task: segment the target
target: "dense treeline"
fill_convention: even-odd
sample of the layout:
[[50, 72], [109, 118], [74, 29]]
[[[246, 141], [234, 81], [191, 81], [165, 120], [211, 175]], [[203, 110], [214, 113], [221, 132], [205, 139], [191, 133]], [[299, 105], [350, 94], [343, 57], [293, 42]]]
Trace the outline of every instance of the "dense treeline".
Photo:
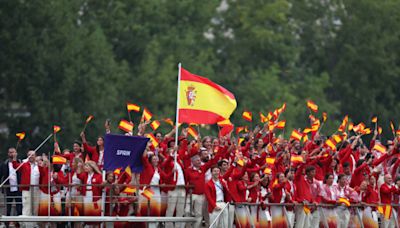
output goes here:
[[[127, 117], [125, 106], [126, 100], [149, 108], [157, 118], [174, 117], [176, 95], [177, 63], [182, 62], [183, 66], [194, 73], [208, 77], [232, 91], [238, 100], [238, 107], [232, 118], [235, 123], [243, 123], [240, 117], [243, 109], [252, 110], [256, 115], [259, 111], [268, 112], [287, 102], [287, 109], [283, 117], [287, 122], [287, 133], [293, 128], [306, 127], [308, 114], [305, 104], [305, 99], [312, 99], [329, 115], [328, 122], [321, 132], [332, 134], [338, 126], [342, 117], [347, 113], [355, 123], [363, 121], [368, 123], [372, 115], [378, 115], [385, 132], [389, 132], [389, 119], [397, 123], [400, 110], [400, 79], [400, 2], [396, 0], [377, 1], [373, 0], [272, 0], [256, 1], [232, 0], [222, 1], [106, 0], [102, 1], [84, 0], [48, 0], [30, 1], [17, 0], [0, 2], [0, 127], [10, 131], [0, 133], [0, 148], [12, 146], [16, 141], [15, 132], [27, 131], [27, 138], [23, 144], [24, 148], [32, 147], [51, 132], [52, 125], [56, 124], [62, 127], [60, 134], [61, 143], [66, 146], [78, 137], [87, 115], [94, 114], [95, 120], [88, 128], [89, 138], [101, 132], [106, 118], [110, 118], [115, 129], [119, 120]], [[135, 115], [133, 121], [138, 122], [139, 116]], [[165, 124], [163, 130], [169, 129]]]

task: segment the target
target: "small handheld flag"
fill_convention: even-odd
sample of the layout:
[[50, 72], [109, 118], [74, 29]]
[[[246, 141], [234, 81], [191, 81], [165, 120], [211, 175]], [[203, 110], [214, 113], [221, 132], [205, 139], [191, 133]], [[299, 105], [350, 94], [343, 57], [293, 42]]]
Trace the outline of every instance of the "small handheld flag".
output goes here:
[[318, 107], [313, 101], [309, 100], [307, 102], [307, 107], [312, 111], [316, 113], [318, 111]]
[[119, 124], [118, 128], [128, 133], [129, 133], [133, 131], [134, 125], [131, 123], [125, 120], [121, 120]]
[[140, 106], [136, 105], [137, 104], [127, 103], [127, 109], [129, 113], [131, 111], [138, 112], [140, 111]]
[[248, 111], [244, 111], [242, 115], [242, 118], [247, 121], [250, 122], [252, 122], [252, 113]]

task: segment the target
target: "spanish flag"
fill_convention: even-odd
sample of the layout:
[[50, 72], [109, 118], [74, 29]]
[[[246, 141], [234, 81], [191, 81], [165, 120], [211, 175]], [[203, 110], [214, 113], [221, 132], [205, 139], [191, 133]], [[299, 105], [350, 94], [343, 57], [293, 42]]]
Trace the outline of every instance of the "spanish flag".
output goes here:
[[132, 111], [139, 112], [140, 110], [140, 106], [136, 105], [137, 104], [127, 103], [127, 109], [129, 112]]
[[57, 164], [62, 165], [67, 163], [67, 159], [59, 155], [53, 155], [52, 158], [52, 162], [53, 164]]
[[242, 115], [242, 118], [247, 121], [252, 122], [252, 113], [248, 111], [244, 111]]
[[195, 139], [199, 138], [198, 137], [198, 132], [195, 130], [196, 129], [190, 126], [188, 128], [188, 134], [189, 134]]
[[147, 108], [144, 108], [142, 116], [142, 120], [143, 119], [146, 121], [152, 120], [151, 119], [153, 115]]
[[332, 139], [327, 139], [325, 143], [325, 145], [329, 147], [334, 151], [336, 150], [336, 142], [335, 140], [331, 138]]
[[279, 129], [284, 129], [285, 128], [286, 120], [282, 120], [284, 121], [280, 121], [276, 124], [276, 128]]
[[373, 146], [373, 150], [375, 150], [379, 152], [384, 154], [385, 152], [386, 154], [386, 149], [387, 151], [386, 147], [379, 143], [375, 143], [374, 148]]
[[150, 138], [151, 144], [152, 144], [154, 148], [158, 147], [159, 144], [155, 136], [151, 133], [150, 133], [145, 136], [149, 138]]
[[136, 188], [132, 186], [127, 186], [123, 191], [122, 193], [130, 194], [134, 194], [136, 192]]
[[266, 163], [269, 165], [274, 165], [275, 161], [275, 158], [270, 157], [266, 157]]
[[318, 107], [313, 101], [309, 100], [307, 102], [307, 107], [314, 112], [317, 112], [318, 111]]
[[303, 135], [303, 134], [299, 132], [299, 131], [295, 129], [296, 130], [293, 130], [291, 134], [290, 139], [294, 139], [298, 141], [301, 141], [301, 139]]
[[159, 128], [160, 124], [161, 123], [157, 120], [154, 120], [150, 125], [151, 128], [155, 131]]
[[266, 175], [272, 174], [272, 169], [267, 167], [264, 169], [264, 174], [268, 174]]
[[19, 132], [21, 133], [16, 133], [17, 138], [18, 136], [19, 141], [20, 141], [24, 139], [26, 134], [24, 133], [26, 132]]
[[143, 196], [149, 200], [151, 200], [151, 199], [155, 193], [154, 192], [151, 188], [146, 188], [142, 193]]
[[53, 128], [53, 132], [54, 134], [58, 133], [61, 129], [60, 126], [54, 125]]
[[348, 123], [348, 116], [346, 115], [343, 120], [338, 130], [340, 132], [341, 132], [345, 131], [347, 123]]
[[171, 118], [166, 118], [162, 120], [164, 121], [164, 122], [172, 126], [174, 126], [174, 123]]
[[86, 120], [85, 122], [86, 124], [90, 122], [94, 117], [93, 115], [89, 115]]
[[266, 116], [261, 112], [259, 112], [260, 120], [261, 123], [264, 123], [268, 121], [270, 119], [266, 118], [268, 117]]
[[325, 112], [323, 112], [323, 122], [326, 122], [327, 118], [327, 113]]
[[291, 162], [294, 163], [299, 163], [303, 162], [303, 157], [300, 155], [292, 155], [291, 158]]
[[393, 135], [395, 135], [395, 129], [394, 125], [392, 121], [390, 121], [390, 125]]
[[241, 127], [236, 127], [236, 129], [235, 133], [238, 134], [246, 129], [245, 128], [244, 126], [239, 126]]
[[181, 73], [179, 93], [180, 98], [179, 101], [179, 123], [215, 124], [216, 123], [230, 118], [237, 105], [236, 100], [233, 94], [224, 88], [208, 79], [200, 76], [195, 75], [182, 68], [181, 67]]
[[371, 120], [372, 123], [376, 123], [378, 120], [377, 116], [374, 116]]
[[132, 132], [133, 130], [134, 125], [131, 123], [125, 120], [121, 120], [118, 127], [119, 128], [124, 131], [128, 133]]

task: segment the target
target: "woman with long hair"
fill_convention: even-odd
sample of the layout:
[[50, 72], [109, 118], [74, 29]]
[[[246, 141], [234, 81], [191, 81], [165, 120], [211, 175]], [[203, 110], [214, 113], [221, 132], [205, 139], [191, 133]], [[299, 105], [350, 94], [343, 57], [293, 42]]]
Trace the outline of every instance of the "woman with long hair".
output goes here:
[[[275, 178], [271, 184], [272, 196], [271, 202], [274, 203], [286, 203], [290, 197], [290, 193], [286, 190], [285, 185], [286, 187], [286, 181], [287, 181], [285, 176], [284, 173], [277, 173]], [[285, 213], [286, 208], [282, 206], [271, 206], [272, 226], [273, 227], [288, 227], [288, 225]]]
[[[100, 135], [97, 139], [96, 146], [89, 146], [84, 132], [81, 132], [80, 136], [81, 136], [83, 147], [85, 152], [89, 154], [91, 158], [90, 160], [94, 161], [99, 168], [102, 169], [104, 162], [104, 138], [101, 136]], [[87, 160], [85, 156], [85, 161]]]
[[81, 180], [84, 185], [82, 189], [83, 201], [84, 205], [83, 206], [83, 214], [86, 216], [101, 216], [101, 203], [102, 185], [101, 187], [102, 181], [102, 176], [100, 171], [97, 165], [94, 161], [89, 161], [85, 163], [84, 172], [78, 173], [77, 177]]

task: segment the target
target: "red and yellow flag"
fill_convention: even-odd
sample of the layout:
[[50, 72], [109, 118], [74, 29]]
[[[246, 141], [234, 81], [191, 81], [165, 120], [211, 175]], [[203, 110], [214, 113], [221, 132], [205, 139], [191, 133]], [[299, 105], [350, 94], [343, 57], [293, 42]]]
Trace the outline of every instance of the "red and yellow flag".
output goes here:
[[276, 125], [275, 127], [278, 129], [284, 129], [285, 128], [286, 120], [282, 120], [284, 121], [279, 121]]
[[52, 158], [52, 163], [55, 164], [62, 165], [67, 163], [67, 159], [59, 155], [53, 155]]
[[379, 152], [384, 154], [385, 152], [386, 154], [387, 149], [386, 147], [379, 143], [375, 143], [374, 148], [373, 146], [373, 150], [375, 150]]
[[21, 133], [16, 133], [16, 137], [17, 136], [19, 141], [23, 140], [25, 138], [26, 134], [25, 132], [19, 132]]
[[378, 120], [377, 116], [374, 116], [371, 120], [372, 123], [376, 123]]
[[150, 141], [152, 145], [154, 148], [158, 147], [159, 143], [154, 135], [155, 134], [150, 133], [146, 135], [146, 137], [150, 138]]
[[53, 132], [54, 134], [58, 133], [61, 129], [61, 127], [56, 125], [54, 125], [53, 128]]
[[192, 136], [193, 138], [197, 139], [198, 137], [198, 133], [195, 128], [194, 128], [190, 126], [188, 128], [188, 134]]
[[123, 193], [130, 194], [134, 194], [136, 192], [136, 188], [132, 186], [128, 186], [121, 192]]
[[125, 120], [121, 120], [119, 123], [119, 124], [118, 128], [128, 133], [132, 132], [134, 127], [135, 126], [131, 123]]
[[252, 122], [252, 113], [248, 111], [244, 111], [242, 114], [242, 118], [247, 121]]
[[341, 132], [345, 131], [347, 123], [348, 123], [348, 116], [346, 115], [343, 120], [338, 130], [340, 132]]
[[292, 155], [291, 158], [291, 162], [294, 163], [298, 163], [303, 162], [303, 157], [300, 155]]
[[266, 175], [272, 174], [272, 169], [267, 167], [264, 169], [264, 174], [268, 174]]
[[327, 118], [327, 113], [325, 112], [323, 112], [323, 122], [326, 122]]
[[221, 137], [226, 135], [233, 131], [234, 127], [234, 126], [229, 119], [227, 120], [221, 121], [216, 124], [220, 127], [219, 136]]
[[152, 120], [151, 119], [153, 115], [147, 108], [144, 108], [142, 116], [142, 118], [146, 121]]
[[336, 142], [332, 139], [328, 139], [325, 141], [325, 145], [329, 147], [334, 151], [336, 150]]
[[240, 127], [236, 127], [236, 129], [235, 133], [238, 134], [243, 131], [245, 131], [246, 133], [247, 126], [238, 126]]
[[89, 115], [86, 120], [85, 122], [86, 124], [90, 122], [94, 117], [93, 115]]
[[313, 101], [309, 100], [307, 102], [307, 107], [312, 111], [316, 113], [318, 111], [318, 107]]
[[180, 97], [179, 106], [179, 123], [214, 124], [225, 119], [229, 119], [231, 115], [236, 108], [237, 105], [236, 100], [233, 94], [221, 86], [208, 79], [191, 73], [181, 67], [181, 72], [180, 89], [179, 93]]
[[266, 163], [269, 165], [274, 165], [275, 161], [275, 158], [270, 157], [266, 157]]
[[348, 126], [348, 131], [352, 131], [354, 126], [354, 125], [351, 121]]
[[390, 125], [393, 135], [395, 135], [395, 129], [394, 125], [392, 121], [390, 121]]
[[152, 123], [150, 125], [151, 128], [155, 131], [159, 128], [160, 124], [161, 123], [157, 120], [156, 120], [152, 121]]
[[166, 118], [162, 120], [164, 121], [164, 122], [172, 126], [174, 126], [174, 123], [171, 118]]
[[140, 112], [140, 106], [137, 105], [132, 103], [127, 103], [127, 109], [130, 113], [130, 111]]
[[266, 117], [263, 113], [259, 112], [260, 120], [261, 123], [264, 123], [268, 121], [269, 119], [268, 120], [267, 115]]
[[154, 195], [155, 194], [153, 190], [150, 188], [146, 188], [142, 193], [143, 196], [149, 200], [151, 200], [151, 199]]
[[294, 129], [291, 134], [290, 139], [295, 139], [293, 140], [301, 141], [301, 139], [303, 135], [302, 133], [295, 129]]

